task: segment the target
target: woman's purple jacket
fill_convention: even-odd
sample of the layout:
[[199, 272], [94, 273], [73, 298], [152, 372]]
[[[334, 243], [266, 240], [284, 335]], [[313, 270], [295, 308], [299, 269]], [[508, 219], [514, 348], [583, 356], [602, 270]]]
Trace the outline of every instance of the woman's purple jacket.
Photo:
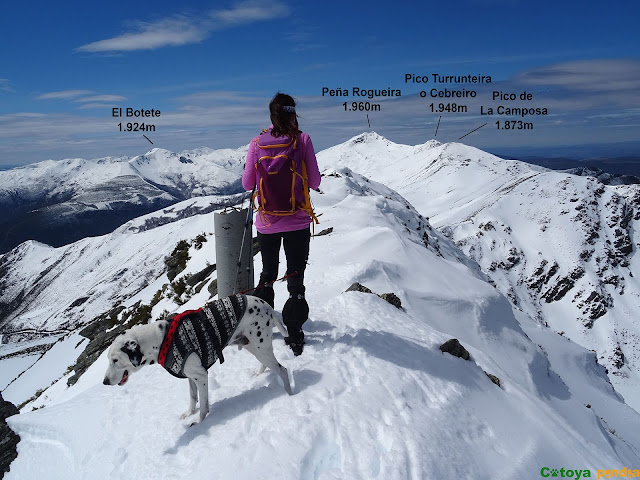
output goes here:
[[[298, 210], [293, 215], [285, 216], [275, 216], [262, 213], [256, 216], [255, 224], [258, 232], [265, 234], [301, 230], [308, 226], [312, 221], [311, 217], [303, 210]], [[301, 172], [301, 161], [305, 161], [307, 171], [309, 188], [314, 189], [318, 188], [321, 182], [321, 177], [312, 143], [308, 134], [301, 132], [298, 136], [298, 145], [297, 149], [302, 153], [294, 158], [296, 171]], [[258, 159], [258, 154], [255, 149], [255, 143], [260, 136], [256, 136], [250, 143], [242, 181], [243, 187], [250, 192], [256, 185], [256, 171], [255, 164]], [[302, 179], [297, 178], [295, 186], [296, 197], [301, 199], [303, 186]], [[283, 143], [289, 141], [288, 137], [271, 137], [271, 130], [274, 126], [270, 126], [269, 131], [261, 135], [273, 138], [281, 138]]]

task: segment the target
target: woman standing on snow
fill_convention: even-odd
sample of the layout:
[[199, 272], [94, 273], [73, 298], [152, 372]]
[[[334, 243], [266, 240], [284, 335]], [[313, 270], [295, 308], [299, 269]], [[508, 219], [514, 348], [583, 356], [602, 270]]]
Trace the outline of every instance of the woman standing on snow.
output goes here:
[[309, 188], [315, 189], [319, 187], [321, 178], [310, 136], [299, 130], [294, 98], [278, 92], [271, 101], [269, 106], [272, 125], [251, 141], [242, 179], [243, 186], [247, 191], [257, 187], [258, 213], [255, 222], [263, 267], [258, 285], [253, 294], [263, 299], [273, 307], [275, 294], [271, 283], [277, 279], [280, 247], [283, 243], [287, 265], [287, 283], [290, 296], [281, 312], [289, 335], [285, 340], [296, 356], [302, 353], [304, 342], [303, 324], [308, 318], [309, 309], [305, 297], [304, 276], [309, 250], [311, 222], [315, 220], [308, 196]]

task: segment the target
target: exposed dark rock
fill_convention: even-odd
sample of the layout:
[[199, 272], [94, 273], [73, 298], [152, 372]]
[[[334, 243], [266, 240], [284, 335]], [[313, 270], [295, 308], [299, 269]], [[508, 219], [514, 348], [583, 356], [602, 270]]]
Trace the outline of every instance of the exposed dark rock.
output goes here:
[[617, 228], [614, 232], [616, 238], [614, 242], [614, 246], [618, 252], [622, 255], [629, 255], [633, 250], [633, 245], [630, 237], [628, 232]]
[[500, 381], [498, 377], [485, 371], [485, 373], [491, 380], [494, 384], [500, 387], [501, 385]]
[[527, 281], [527, 284], [529, 288], [537, 292], [540, 292], [543, 286], [548, 283], [551, 278], [558, 272], [559, 266], [556, 262], [551, 266], [546, 274], [544, 272], [545, 268], [548, 263], [546, 260], [542, 260], [540, 265], [533, 274]]
[[216, 270], [216, 264], [213, 264], [206, 267], [202, 270], [190, 276], [186, 281], [187, 285], [192, 286], [192, 287], [205, 280], [210, 274]]
[[5, 472], [9, 472], [11, 463], [17, 456], [17, 445], [20, 441], [20, 437], [7, 425], [6, 418], [14, 415], [19, 414], [19, 410], [10, 402], [4, 400], [0, 391], [0, 478], [3, 478]]
[[327, 235], [333, 232], [333, 227], [332, 227], [325, 229], [320, 232], [319, 233], [314, 235], [315, 237], [320, 236]]
[[193, 244], [196, 250], [200, 250], [205, 242], [207, 242], [206, 234], [202, 233], [195, 237]]
[[622, 216], [620, 223], [620, 227], [625, 230], [627, 230], [629, 226], [629, 224], [633, 218], [633, 209], [632, 207], [625, 203], [623, 207], [623, 211]]
[[492, 222], [488, 222], [486, 223], [482, 223], [477, 227], [480, 229], [486, 231], [495, 230], [495, 228]]
[[570, 278], [574, 280], [577, 280], [584, 276], [585, 271], [582, 267], [578, 266], [570, 273]]
[[591, 245], [595, 244], [596, 238], [597, 240], [600, 236], [599, 234], [595, 229], [591, 229], [593, 230], [587, 231], [588, 235], [585, 241]]
[[510, 299], [514, 306], [518, 306], [519, 305], [519, 301], [517, 296], [513, 287], [510, 287], [508, 291], [507, 292], [507, 297]]
[[624, 294], [625, 281], [624, 277], [623, 277], [616, 275], [610, 275], [606, 277], [605, 277], [603, 281], [606, 284], [613, 285], [617, 289], [620, 294]]
[[505, 270], [509, 270], [521, 262], [521, 253], [518, 252], [516, 248], [512, 247], [509, 251], [509, 256], [507, 257], [506, 262], [500, 262], [499, 267]]
[[621, 349], [620, 345], [617, 345], [610, 359], [612, 362], [613, 366], [620, 370], [625, 363], [625, 358], [624, 354]]
[[566, 294], [569, 291], [574, 287], [576, 281], [584, 275], [585, 271], [582, 267], [578, 266], [566, 277], [558, 279], [554, 285], [541, 296], [548, 303], [562, 299]]
[[366, 293], [373, 293], [370, 289], [361, 284], [356, 282], [351, 285], [345, 292], [356, 291]]
[[593, 249], [588, 249], [590, 250], [584, 250], [579, 254], [580, 258], [584, 261], [588, 261], [591, 257], [593, 255], [594, 251]]
[[401, 309], [402, 307], [400, 298], [398, 297], [393, 293], [384, 293], [380, 295], [380, 297], [397, 308]]
[[592, 327], [596, 319], [601, 317], [607, 312], [607, 308], [613, 306], [613, 300], [609, 294], [603, 294], [593, 290], [588, 297], [576, 305], [582, 310], [582, 313], [589, 319], [585, 321], [585, 325], [588, 329]]
[[68, 310], [79, 306], [86, 302], [90, 297], [87, 296], [76, 299], [67, 309]]
[[[402, 309], [401, 301], [399, 297], [393, 293], [385, 293], [378, 296], [389, 303], [400, 309]], [[355, 281], [344, 293], [348, 292], [353, 291], [372, 294], [377, 295], [367, 287]]]
[[449, 353], [454, 356], [461, 358], [465, 360], [470, 360], [470, 355], [468, 351], [462, 346], [458, 340], [454, 338], [449, 340], [440, 346], [440, 350], [444, 353]]
[[207, 288], [209, 292], [211, 297], [214, 297], [216, 294], [217, 296], [217, 279], [213, 279]]

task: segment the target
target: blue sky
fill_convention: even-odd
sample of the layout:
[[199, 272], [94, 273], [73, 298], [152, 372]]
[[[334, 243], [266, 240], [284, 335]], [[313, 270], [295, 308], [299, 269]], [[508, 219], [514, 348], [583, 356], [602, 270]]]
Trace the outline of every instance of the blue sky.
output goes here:
[[[216, 148], [243, 146], [269, 122], [267, 104], [277, 90], [292, 94], [298, 101], [302, 129], [310, 134], [318, 151], [371, 129], [398, 143], [417, 144], [433, 139], [438, 122], [439, 141], [453, 141], [486, 122], [485, 126], [462, 141], [497, 154], [530, 147], [550, 156], [564, 145], [619, 145], [640, 141], [640, 36], [637, 24], [640, 12], [637, 2], [470, 0], [451, 2], [398, 2], [393, 4], [369, 2], [214, 1], [158, 2], [4, 2], [0, 9], [0, 166], [24, 164], [51, 158], [138, 155], [156, 146], [176, 151], [204, 146]], [[112, 106], [161, 110], [161, 118], [147, 119], [156, 129], [147, 133], [154, 146], [136, 132], [120, 132], [111, 112]], [[506, 106], [547, 108], [549, 115], [521, 117], [481, 115], [480, 107], [496, 107], [502, 103], [491, 100], [493, 90], [519, 94], [526, 90], [535, 96], [531, 102], [501, 102]], [[404, 83], [405, 73], [424, 75], [491, 75], [491, 85], [422, 85]], [[322, 97], [322, 88], [401, 89], [401, 98]], [[476, 99], [421, 98], [418, 92], [434, 88], [476, 90]], [[379, 104], [379, 112], [345, 112], [342, 102], [355, 100]], [[466, 106], [466, 113], [433, 113], [428, 105], [443, 102]], [[522, 120], [534, 126], [513, 131], [498, 130], [495, 121]]]

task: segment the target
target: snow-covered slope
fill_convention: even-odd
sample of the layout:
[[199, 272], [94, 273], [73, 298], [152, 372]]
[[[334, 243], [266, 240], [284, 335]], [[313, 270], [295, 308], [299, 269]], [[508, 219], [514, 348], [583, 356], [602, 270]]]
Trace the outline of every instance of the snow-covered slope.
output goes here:
[[194, 198], [151, 214], [132, 220], [108, 235], [83, 239], [67, 246], [55, 248], [33, 241], [26, 242], [0, 258], [0, 325], [4, 335], [33, 330], [43, 333], [54, 333], [61, 329], [71, 330], [83, 325], [116, 306], [153, 282], [166, 270], [164, 260], [180, 240], [193, 238], [199, 234], [213, 231], [213, 217], [205, 214], [224, 205], [240, 203], [244, 194], [230, 196], [211, 196]]
[[79, 159], [51, 160], [0, 172], [0, 252], [4, 252], [28, 239], [34, 239], [55, 246], [64, 245], [85, 237], [108, 233], [128, 220], [191, 197], [218, 194], [234, 194], [242, 191], [239, 180], [247, 150], [247, 146], [236, 149], [214, 150], [203, 148], [176, 153], [156, 148], [144, 155], [133, 157], [107, 157], [90, 160]]
[[[517, 319], [507, 299], [486, 281], [487, 277], [450, 242], [429, 226], [414, 208], [395, 192], [345, 168], [325, 171], [321, 192], [312, 194], [324, 228], [333, 227], [333, 233], [312, 239], [310, 261], [306, 275], [311, 317], [306, 327], [308, 344], [302, 357], [294, 357], [278, 336], [275, 342], [276, 355], [291, 371], [296, 395], [288, 397], [272, 373], [252, 377], [257, 362], [248, 353], [229, 349], [225, 363], [210, 370], [211, 412], [204, 422], [190, 429], [178, 416], [187, 407], [187, 385], [156, 366], [145, 367], [122, 388], [101, 385], [107, 359], [103, 355], [75, 385], [66, 389], [66, 375], [29, 406], [46, 406], [8, 419], [22, 439], [7, 479], [49, 478], [336, 479], [385, 479], [462, 478], [485, 479], [538, 478], [542, 468], [591, 470], [621, 468], [639, 464], [640, 416], [614, 392], [595, 355], [517, 311]], [[170, 246], [180, 231], [201, 232], [203, 219], [196, 217], [156, 227], [155, 234], [166, 242], [138, 252], [137, 256]], [[212, 236], [200, 250], [191, 250], [187, 271], [196, 272], [215, 259]], [[355, 280], [379, 293], [395, 292], [404, 306], [400, 310], [375, 295], [343, 291]], [[439, 351], [439, 345], [455, 336], [472, 354], [469, 362]], [[208, 296], [204, 288], [179, 309], [200, 306]], [[120, 231], [122, 248], [147, 231]], [[276, 308], [281, 308], [286, 296], [286, 285], [277, 283]], [[156, 286], [150, 285], [128, 300], [148, 300]], [[499, 377], [501, 386], [494, 385], [484, 371]]]
[[609, 369], [613, 383], [636, 408], [640, 410], [640, 330], [637, 314], [640, 309], [640, 284], [635, 276], [640, 270], [640, 260], [635, 253], [638, 247], [637, 231], [640, 226], [640, 185], [606, 186], [591, 177], [575, 176], [512, 160], [505, 160], [462, 144], [441, 144], [435, 141], [415, 146], [397, 145], [374, 133], [360, 135], [318, 154], [321, 165], [346, 165], [397, 190], [471, 258], [475, 260], [516, 307], [589, 349], [597, 350], [601, 362]]

